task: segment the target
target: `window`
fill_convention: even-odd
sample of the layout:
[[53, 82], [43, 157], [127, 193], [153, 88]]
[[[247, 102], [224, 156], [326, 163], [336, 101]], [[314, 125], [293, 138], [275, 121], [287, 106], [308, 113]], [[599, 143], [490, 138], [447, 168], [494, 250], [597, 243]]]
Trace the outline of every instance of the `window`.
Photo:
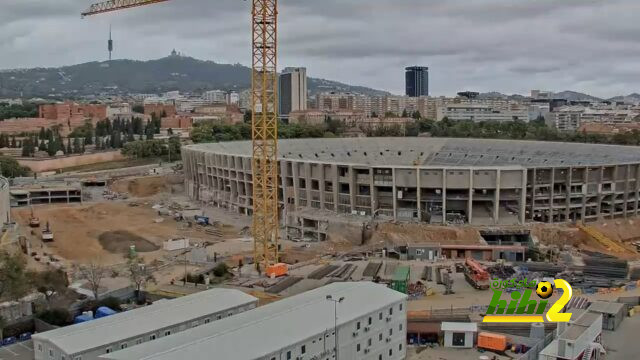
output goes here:
[[272, 357], [271, 360], [276, 360], [276, 357]]
[[393, 353], [392, 354], [392, 349], [389, 349], [389, 356], [391, 357]]
[[54, 356], [53, 350], [51, 349], [49, 349], [49, 356], [52, 357]]
[[61, 360], [66, 360], [66, 357], [63, 355], [61, 355]]
[[222, 317], [222, 315], [218, 314], [217, 317], [217, 318], [219, 321]]
[[399, 331], [402, 331], [403, 329], [403, 324], [401, 324], [403, 323], [399, 324]]
[[357, 344], [356, 349], [357, 352], [359, 352], [361, 348], [360, 344]]
[[367, 342], [367, 346], [370, 346], [368, 347], [372, 346], [372, 340], [370, 337]]
[[301, 354], [305, 354], [306, 352], [306, 345], [302, 345], [301, 348]]
[[75, 360], [82, 360], [82, 357], [80, 356], [78, 356], [73, 359]]
[[356, 330], [359, 330], [361, 326], [360, 322], [358, 321], [356, 324]]
[[393, 332], [392, 328], [389, 328], [389, 336], [392, 336], [392, 330]]
[[379, 341], [382, 341], [382, 337], [383, 337], [381, 332], [379, 335]]
[[457, 332], [459, 333], [454, 332], [453, 334], [452, 332], [452, 345], [455, 346], [464, 346], [465, 344], [465, 333], [463, 333]]
[[153, 334], [149, 336], [150, 341], [155, 340], [156, 338], [156, 334]]
[[41, 344], [38, 344], [38, 351], [42, 352], [43, 350], [43, 348]]
[[229, 317], [233, 315], [233, 312], [230, 312], [226, 315]]
[[402, 351], [402, 343], [400, 343], [399, 346], [399, 351]]
[[288, 351], [286, 357], [287, 360], [291, 360], [291, 351]]
[[109, 348], [106, 348], [106, 352], [107, 354], [112, 352], [112, 348], [111, 347], [107, 347]]
[[171, 335], [171, 331], [169, 330], [168, 330], [164, 332], [164, 336], [168, 336]]
[[372, 317], [369, 317], [368, 320], [368, 325], [371, 325], [372, 323]]
[[127, 343], [123, 343], [120, 345], [120, 349], [125, 349], [129, 346], [128, 345]]
[[141, 338], [137, 339], [136, 339], [135, 343], [137, 344], [135, 345], [138, 345], [142, 343], [143, 341], [143, 339]]
[[403, 309], [403, 304], [401, 304], [403, 303], [399, 304], [399, 310], [402, 311]]
[[381, 354], [378, 356], [378, 360], [382, 360], [382, 355]]
[[197, 327], [199, 325], [199, 321], [193, 321], [191, 325], [193, 327]]
[[382, 320], [383, 314], [382, 316], [382, 312], [380, 312], [379, 315], [379, 320]]
[[393, 315], [393, 308], [391, 308], [393, 307], [389, 308], [389, 315]]

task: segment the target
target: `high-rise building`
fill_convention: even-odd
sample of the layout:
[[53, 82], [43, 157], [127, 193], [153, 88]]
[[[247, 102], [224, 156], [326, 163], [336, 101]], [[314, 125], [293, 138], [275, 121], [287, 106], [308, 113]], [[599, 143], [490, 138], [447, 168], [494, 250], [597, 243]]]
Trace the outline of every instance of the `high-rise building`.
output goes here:
[[429, 78], [428, 67], [414, 66], [412, 67], [407, 67], [405, 76], [406, 82], [406, 95], [411, 97], [429, 96]]
[[279, 78], [279, 113], [282, 118], [288, 118], [289, 113], [293, 111], [307, 110], [307, 83], [306, 68], [288, 68], [285, 68]]

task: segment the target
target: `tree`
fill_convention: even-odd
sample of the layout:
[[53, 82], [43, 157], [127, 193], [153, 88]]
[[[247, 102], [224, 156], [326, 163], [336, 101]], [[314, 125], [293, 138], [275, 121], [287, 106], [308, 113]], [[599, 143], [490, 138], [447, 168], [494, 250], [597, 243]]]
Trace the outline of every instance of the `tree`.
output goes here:
[[144, 114], [144, 106], [139, 104], [138, 105], [134, 105], [132, 108], [132, 111], [136, 113]]
[[14, 158], [7, 156], [0, 156], [0, 174], [5, 177], [10, 178], [26, 176], [29, 172], [29, 169], [20, 165]]
[[152, 273], [142, 259], [137, 256], [130, 258], [128, 262], [128, 267], [129, 277], [133, 286], [135, 287], [136, 294], [136, 298], [140, 300], [140, 291], [145, 285], [148, 281], [156, 281], [153, 277]]
[[66, 290], [68, 285], [67, 277], [63, 270], [50, 270], [39, 272], [33, 272], [28, 275], [32, 280], [32, 284], [38, 291], [44, 295], [47, 302], [47, 309], [49, 309], [51, 299], [56, 295]]
[[421, 119], [422, 116], [421, 116], [420, 112], [416, 110], [412, 114], [412, 118], [416, 119], [417, 120]]
[[73, 143], [73, 153], [77, 153], [77, 154], [81, 153], [80, 141], [79, 138], [74, 138]]
[[42, 140], [41, 140], [39, 145], [38, 148], [39, 151], [47, 151], [47, 144], [46, 144], [44, 139]]
[[244, 114], [244, 118], [243, 119], [244, 123], [249, 124], [251, 124], [252, 120], [252, 110], [246, 110]]
[[96, 301], [98, 298], [99, 292], [102, 279], [106, 276], [107, 272], [107, 268], [96, 263], [92, 261], [87, 265], [80, 267], [80, 274], [81, 278], [87, 281], [89, 288], [92, 292]]
[[68, 155], [73, 153], [73, 150], [71, 146], [71, 139], [69, 138], [67, 138], [67, 142], [66, 153]]
[[29, 287], [26, 275], [26, 262], [24, 258], [21, 254], [11, 254], [5, 250], [0, 253], [0, 298], [5, 298], [11, 300], [16, 300], [24, 296], [28, 290]]
[[173, 135], [173, 130], [172, 128], [168, 128], [167, 133], [169, 135]]
[[11, 139], [11, 142], [10, 147], [12, 148], [16, 148], [17, 146], [16, 140], [16, 136], [14, 134]]
[[401, 117], [405, 118], [409, 117], [409, 115], [406, 109], [404, 109], [402, 113]]

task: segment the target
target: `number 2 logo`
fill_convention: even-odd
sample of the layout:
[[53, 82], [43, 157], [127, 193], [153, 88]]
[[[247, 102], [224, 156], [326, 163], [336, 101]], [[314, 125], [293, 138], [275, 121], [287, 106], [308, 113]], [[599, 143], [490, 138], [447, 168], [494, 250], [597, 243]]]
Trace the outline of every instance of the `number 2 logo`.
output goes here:
[[560, 298], [554, 303], [546, 314], [547, 321], [552, 322], [569, 322], [571, 317], [572, 313], [562, 313], [560, 312], [566, 305], [572, 297], [572, 289], [569, 283], [562, 279], [555, 279], [554, 283], [557, 289], [562, 289], [563, 292]]

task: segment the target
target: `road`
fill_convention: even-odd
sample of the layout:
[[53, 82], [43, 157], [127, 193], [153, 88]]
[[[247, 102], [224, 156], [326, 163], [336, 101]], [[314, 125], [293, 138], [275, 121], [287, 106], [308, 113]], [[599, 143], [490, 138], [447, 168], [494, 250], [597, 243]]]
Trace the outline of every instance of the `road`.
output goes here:
[[33, 345], [32, 339], [28, 341], [17, 343], [12, 345], [0, 347], [0, 360], [31, 360], [34, 358]]

